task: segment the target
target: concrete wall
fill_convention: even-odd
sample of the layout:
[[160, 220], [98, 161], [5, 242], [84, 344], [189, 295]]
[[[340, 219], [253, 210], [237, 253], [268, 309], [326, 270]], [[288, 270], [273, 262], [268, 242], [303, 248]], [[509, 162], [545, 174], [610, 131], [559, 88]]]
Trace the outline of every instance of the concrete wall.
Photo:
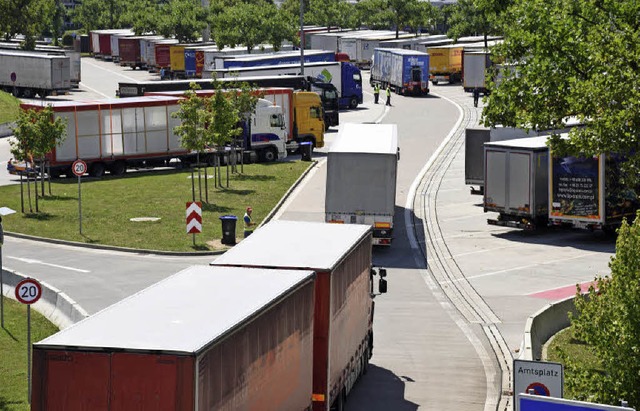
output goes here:
[[0, 124], [0, 138], [9, 136], [13, 134], [11, 127], [15, 126], [15, 124], [13, 123], [2, 123], [4, 124]]
[[[41, 282], [42, 290], [43, 295], [39, 301], [32, 305], [33, 308], [44, 316], [52, 323], [61, 329], [66, 328], [75, 323], [87, 317], [88, 313], [74, 301], [64, 293], [45, 282]], [[15, 300], [15, 288], [18, 283], [28, 277], [11, 270], [3, 270], [3, 294], [7, 297]]]
[[542, 347], [553, 335], [570, 325], [568, 313], [572, 312], [575, 316], [576, 312], [574, 301], [575, 295], [564, 300], [549, 304], [528, 318], [526, 322], [523, 345], [523, 349], [521, 352], [521, 359], [538, 361], [542, 359]]

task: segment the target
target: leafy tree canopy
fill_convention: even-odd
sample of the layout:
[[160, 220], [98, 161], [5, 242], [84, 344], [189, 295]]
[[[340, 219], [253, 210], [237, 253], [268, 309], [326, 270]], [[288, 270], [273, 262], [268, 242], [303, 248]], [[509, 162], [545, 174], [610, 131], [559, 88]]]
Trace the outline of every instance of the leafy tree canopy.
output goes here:
[[200, 0], [168, 0], [170, 1], [160, 6], [160, 17], [158, 23], [158, 29], [159, 33], [167, 37], [175, 37], [181, 42], [195, 42], [198, 38], [206, 26], [207, 16], [208, 12], [202, 6]]
[[630, 160], [622, 166], [626, 178], [638, 180], [640, 160], [640, 151], [638, 133], [640, 129], [640, 74], [637, 55], [640, 44], [640, 27], [638, 23], [640, 3], [635, 1], [601, 0], [580, 1], [562, 0], [515, 0], [503, 15], [504, 44], [494, 49], [494, 61], [503, 61], [502, 69], [494, 74], [494, 78], [500, 78], [499, 85], [492, 83], [490, 97], [483, 113], [482, 122], [489, 127], [498, 124], [525, 128], [558, 129], [567, 117], [576, 116], [586, 127], [571, 130], [570, 140], [562, 140], [557, 136], [551, 142], [552, 148], [560, 154], [591, 155], [614, 152], [630, 156]]

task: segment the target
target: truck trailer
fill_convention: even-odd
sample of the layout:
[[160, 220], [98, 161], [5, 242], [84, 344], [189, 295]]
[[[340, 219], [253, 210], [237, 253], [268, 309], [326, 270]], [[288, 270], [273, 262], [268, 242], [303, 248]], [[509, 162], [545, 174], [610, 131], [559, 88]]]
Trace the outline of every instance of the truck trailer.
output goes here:
[[[113, 175], [122, 175], [129, 168], [147, 168], [174, 165], [187, 165], [197, 162], [198, 154], [182, 147], [179, 136], [174, 133], [174, 128], [180, 124], [180, 119], [171, 116], [178, 111], [180, 98], [161, 96], [148, 96], [128, 99], [107, 99], [99, 101], [71, 102], [55, 102], [51, 104], [55, 117], [64, 119], [66, 123], [66, 135], [56, 148], [45, 157], [49, 160], [51, 177], [71, 176], [71, 165], [77, 158], [87, 162], [89, 175], [100, 178], [107, 170]], [[267, 142], [260, 147], [263, 150], [273, 150], [278, 153], [278, 158], [286, 158], [286, 134], [281, 106], [274, 106], [272, 102], [261, 100], [251, 118], [255, 126], [251, 128], [252, 138], [258, 136]], [[214, 164], [214, 158], [218, 153], [212, 149], [200, 157], [200, 161]], [[40, 104], [21, 104], [22, 109], [41, 109]], [[171, 160], [181, 160], [176, 163]]]
[[548, 158], [550, 153], [547, 144], [549, 136], [540, 136], [535, 137], [484, 143], [485, 163], [484, 194], [484, 212], [497, 212], [499, 216], [495, 219], [488, 219], [488, 224], [531, 230], [546, 226], [548, 221], [548, 212], [549, 198], [548, 194], [549, 174]]
[[[309, 63], [304, 65], [304, 76], [313, 78], [320, 83], [330, 83], [334, 85], [338, 95], [340, 108], [350, 108], [355, 109], [358, 105], [363, 103], [362, 79], [360, 69], [351, 63], [339, 62], [321, 62]], [[262, 66], [238, 68], [232, 68], [220, 70], [216, 70], [210, 74], [217, 78], [263, 76], [290, 75], [301, 75], [301, 68], [299, 63], [295, 64], [285, 64], [269, 66]], [[204, 76], [209, 77], [208, 73], [205, 71]]]
[[484, 51], [465, 51], [463, 52], [462, 65], [463, 87], [466, 92], [472, 91], [478, 88], [481, 93], [486, 94], [487, 92], [487, 85], [486, 78], [488, 70], [492, 65], [490, 52]]
[[148, 410], [160, 411], [251, 410], [309, 410], [311, 406], [313, 374], [315, 274], [310, 270], [299, 270], [193, 266], [153, 285], [33, 345], [33, 387], [31, 397], [31, 411], [58, 410], [73, 411], [90, 410], [121, 411]]
[[71, 87], [71, 77], [70, 58], [63, 55], [51, 55], [38, 52], [32, 52], [9, 50], [0, 50], [0, 89], [12, 94], [17, 97], [32, 98], [37, 95], [41, 98], [45, 98], [50, 95], [65, 94]]
[[11, 42], [0, 42], [0, 49], [13, 50], [20, 53], [37, 53], [45, 55], [60, 55], [69, 57], [70, 81], [72, 86], [77, 87], [81, 80], [81, 52], [72, 49], [55, 46], [45, 45], [36, 45], [35, 50], [31, 51], [26, 51], [21, 49], [21, 43], [13, 41]]
[[377, 48], [374, 52], [374, 60], [371, 68], [370, 85], [381, 84], [384, 89], [387, 85], [397, 93], [401, 94], [426, 95], [429, 91], [429, 66], [430, 56], [426, 53], [410, 50]]
[[396, 124], [355, 124], [349, 123], [343, 125], [327, 156], [327, 171], [325, 197], [325, 221], [329, 223], [346, 224], [366, 224], [373, 227], [373, 245], [391, 245], [393, 235], [397, 173], [397, 165], [399, 158], [397, 128]]
[[314, 271], [316, 275], [313, 344], [313, 411], [327, 411], [331, 409], [343, 409], [347, 396], [361, 374], [366, 372], [373, 347], [374, 275], [380, 275], [378, 290], [380, 294], [386, 292], [386, 270], [380, 269], [377, 273], [372, 268], [372, 228], [364, 225], [340, 225], [293, 221], [272, 221], [256, 230], [248, 237], [211, 263], [216, 266], [257, 267], [277, 270]]
[[[301, 59], [301, 55], [300, 51], [288, 51], [286, 52], [277, 52], [257, 54], [232, 55], [220, 60], [220, 65], [216, 60], [216, 69], [227, 69], [248, 67], [269, 66], [273, 66], [285, 64], [299, 64]], [[304, 53], [304, 63], [325, 62], [336, 62], [336, 52], [321, 50], [306, 50]]]
[[630, 187], [621, 185], [620, 164], [625, 161], [624, 157], [619, 155], [604, 155], [576, 157], [571, 156], [563, 157], [555, 155], [551, 151], [551, 158], [549, 162], [549, 223], [554, 226], [577, 228], [591, 230], [601, 230], [608, 233], [614, 233], [624, 220], [633, 221], [640, 206], [640, 185]]

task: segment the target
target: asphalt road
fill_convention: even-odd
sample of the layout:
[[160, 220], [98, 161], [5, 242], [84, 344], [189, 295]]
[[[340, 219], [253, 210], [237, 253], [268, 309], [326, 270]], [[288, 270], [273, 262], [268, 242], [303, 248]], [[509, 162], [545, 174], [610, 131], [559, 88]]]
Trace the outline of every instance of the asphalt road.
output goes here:
[[[480, 110], [472, 107], [472, 98], [457, 86], [435, 86], [431, 96], [423, 98], [393, 96], [391, 108], [374, 104], [367, 84], [366, 102], [361, 108], [341, 113], [341, 122], [381, 122], [398, 124], [401, 155], [399, 166], [394, 245], [374, 252], [374, 264], [388, 268], [389, 293], [376, 299], [375, 346], [371, 370], [356, 386], [348, 402], [349, 410], [411, 410], [458, 411], [510, 409], [508, 398], [501, 398], [501, 389], [509, 389], [510, 359], [518, 354], [527, 317], [550, 302], [574, 294], [575, 284], [589, 282], [598, 273], [608, 273], [607, 263], [615, 248], [612, 240], [592, 233], [546, 231], [532, 234], [487, 225], [481, 197], [472, 195], [464, 184], [463, 128], [477, 124]], [[172, 257], [134, 254], [78, 248], [7, 238], [3, 251], [5, 267], [39, 278], [63, 290], [89, 312], [93, 313], [189, 265], [206, 263], [214, 257]], [[278, 214], [277, 219], [323, 221], [325, 163], [323, 149], [313, 154], [320, 163]], [[115, 84], [125, 76], [149, 76], [146, 72], [115, 68], [112, 63], [83, 59], [83, 95], [113, 95]], [[4, 155], [6, 139], [0, 139], [0, 156]], [[7, 182], [4, 167], [0, 172], [0, 184]], [[331, 144], [336, 133], [327, 134], [327, 146]]]

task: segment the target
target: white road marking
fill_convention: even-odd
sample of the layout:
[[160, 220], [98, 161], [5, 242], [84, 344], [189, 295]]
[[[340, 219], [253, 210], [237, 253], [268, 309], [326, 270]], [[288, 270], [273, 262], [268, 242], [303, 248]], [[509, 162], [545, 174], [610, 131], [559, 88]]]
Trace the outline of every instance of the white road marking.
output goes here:
[[23, 262], [29, 264], [38, 264], [57, 268], [84, 273], [88, 273], [91, 271], [87, 270], [81, 269], [65, 266], [55, 264], [47, 263], [37, 260], [33, 259], [16, 257], [11, 256], [7, 256], [7, 258], [12, 259]]
[[88, 86], [84, 83], [80, 82], [79, 85], [91, 91], [101, 95], [105, 97], [106, 98], [111, 98], [111, 97], [93, 88]]

